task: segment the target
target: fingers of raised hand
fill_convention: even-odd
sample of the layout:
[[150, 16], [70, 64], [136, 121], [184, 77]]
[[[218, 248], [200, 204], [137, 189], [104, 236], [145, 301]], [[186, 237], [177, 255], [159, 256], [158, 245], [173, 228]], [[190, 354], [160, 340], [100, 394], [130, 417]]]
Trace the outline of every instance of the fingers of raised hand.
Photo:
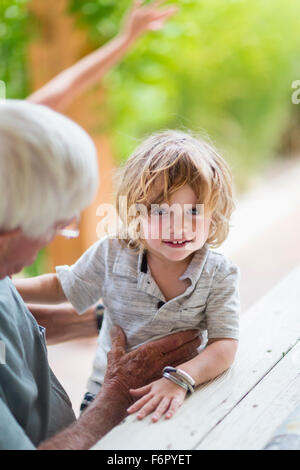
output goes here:
[[132, 8], [135, 9], [139, 8], [142, 4], [143, 6], [144, 1], [142, 0], [135, 0], [133, 3]]
[[135, 0], [132, 5], [131, 10], [131, 11], [135, 11], [140, 9], [144, 11], [151, 12], [156, 12], [158, 7], [167, 2], [165, 1], [167, 0], [158, 0], [148, 3], [147, 4], [145, 0]]
[[148, 6], [149, 9], [155, 9], [166, 3], [166, 0], [155, 0], [151, 2]]
[[176, 8], [169, 8], [171, 9], [163, 10], [159, 13], [152, 13], [148, 16], [147, 20], [148, 24], [148, 29], [155, 30], [157, 30], [164, 26], [165, 22], [178, 11], [177, 10]]

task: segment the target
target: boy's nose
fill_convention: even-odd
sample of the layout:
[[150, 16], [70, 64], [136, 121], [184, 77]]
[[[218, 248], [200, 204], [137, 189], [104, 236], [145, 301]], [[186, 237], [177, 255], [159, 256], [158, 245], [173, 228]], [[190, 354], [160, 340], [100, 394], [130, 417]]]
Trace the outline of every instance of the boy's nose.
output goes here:
[[171, 214], [170, 221], [170, 234], [171, 238], [178, 239], [179, 239], [183, 238], [184, 228], [184, 219], [183, 214], [179, 213], [175, 213], [175, 215], [173, 211]]

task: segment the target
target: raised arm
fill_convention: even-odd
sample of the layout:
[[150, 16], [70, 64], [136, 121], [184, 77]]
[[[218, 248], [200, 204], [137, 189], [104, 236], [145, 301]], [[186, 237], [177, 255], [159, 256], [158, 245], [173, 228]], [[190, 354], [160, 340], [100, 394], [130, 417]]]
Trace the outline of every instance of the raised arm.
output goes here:
[[56, 304], [66, 302], [67, 300], [64, 293], [58, 278], [57, 274], [45, 274], [37, 277], [25, 279], [14, 279], [13, 283], [21, 296], [26, 303], [41, 304]]
[[72, 101], [75, 97], [102, 78], [104, 74], [120, 61], [129, 49], [141, 35], [150, 30], [160, 29], [168, 18], [175, 13], [176, 8], [172, 6], [164, 9], [159, 8], [164, 1], [155, 1], [144, 6], [142, 1], [136, 1], [125, 17], [123, 22], [123, 26], [119, 34], [107, 44], [87, 56], [69, 68], [62, 72], [41, 88], [28, 97], [28, 100], [34, 103], [46, 105], [58, 111], [64, 110]]

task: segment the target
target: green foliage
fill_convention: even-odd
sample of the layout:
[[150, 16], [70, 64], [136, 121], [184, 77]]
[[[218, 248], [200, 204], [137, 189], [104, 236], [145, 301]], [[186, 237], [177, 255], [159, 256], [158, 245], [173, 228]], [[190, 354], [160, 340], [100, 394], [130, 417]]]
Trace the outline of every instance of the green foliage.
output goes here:
[[[7, 98], [25, 98], [29, 90], [27, 70], [27, 48], [30, 35], [29, 24], [28, 0], [1, 0], [0, 5], [0, 80], [5, 83]], [[31, 266], [24, 269], [25, 276], [35, 276], [44, 272], [46, 259], [44, 249], [39, 254], [35, 263]]]
[[[207, 132], [223, 151], [231, 164], [239, 186], [244, 185], [252, 171], [258, 171], [279, 146], [287, 126], [297, 117], [299, 123], [299, 112], [296, 106], [291, 104], [292, 82], [300, 78], [300, 4], [297, 0], [179, 0], [168, 2], [179, 6], [180, 10], [161, 32], [152, 32], [140, 39], [124, 61], [107, 76], [105, 84], [107, 90], [108, 128], [117, 154], [121, 160], [125, 159], [144, 135], [163, 128], [187, 128], [197, 132]], [[32, 29], [28, 7], [30, 0], [0, 0], [0, 79], [6, 83], [8, 98], [23, 98], [29, 93], [27, 74], [27, 48]], [[132, 0], [69, 0], [69, 12], [77, 17], [78, 23], [86, 28], [92, 44], [97, 48], [118, 33], [122, 17]], [[34, 266], [27, 269], [27, 274], [35, 275], [44, 271], [45, 258], [43, 251]]]
[[46, 251], [47, 250], [44, 249], [40, 250], [34, 263], [30, 266], [25, 267], [22, 272], [22, 276], [27, 277], [33, 277], [41, 275], [48, 271], [47, 264], [47, 256]]
[[29, 0], [1, 0], [0, 5], [0, 79], [6, 84], [6, 96], [9, 98], [24, 98], [28, 92], [27, 68], [26, 59], [27, 47], [29, 36], [28, 22], [29, 16], [27, 5]]
[[[256, 169], [272, 154], [279, 144], [292, 109], [291, 98], [291, 82], [300, 77], [300, 5], [298, 0], [221, 0], [173, 0], [181, 9], [161, 32], [153, 32], [142, 38], [123, 62], [104, 80], [108, 91], [112, 140], [121, 159], [126, 158], [143, 135], [158, 129], [169, 127], [190, 128], [195, 131], [205, 130], [226, 153], [241, 186], [251, 170]], [[118, 32], [121, 17], [131, 2], [127, 0], [96, 0], [92, 1], [70, 0], [70, 11], [76, 15], [80, 24], [87, 26], [90, 37], [94, 44], [100, 45]]]

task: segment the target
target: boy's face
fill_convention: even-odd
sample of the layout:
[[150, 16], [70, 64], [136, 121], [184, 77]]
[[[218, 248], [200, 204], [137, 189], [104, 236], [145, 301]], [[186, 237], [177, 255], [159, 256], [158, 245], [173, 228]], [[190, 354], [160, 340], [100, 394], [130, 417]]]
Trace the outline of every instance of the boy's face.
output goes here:
[[211, 218], [211, 214], [205, 212], [203, 204], [197, 204], [197, 199], [193, 190], [190, 185], [186, 184], [172, 195], [170, 199], [170, 204], [165, 203], [161, 204], [152, 204], [148, 217], [143, 219], [142, 228], [146, 244], [149, 251], [163, 259], [167, 259], [174, 262], [184, 260], [197, 250], [203, 247], [208, 237]]

